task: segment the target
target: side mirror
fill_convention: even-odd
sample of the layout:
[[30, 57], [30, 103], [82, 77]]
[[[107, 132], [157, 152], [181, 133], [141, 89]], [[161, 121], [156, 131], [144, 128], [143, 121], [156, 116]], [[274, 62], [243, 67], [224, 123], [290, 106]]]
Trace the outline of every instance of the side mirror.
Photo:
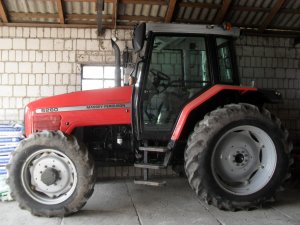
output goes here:
[[143, 48], [145, 39], [146, 25], [145, 23], [140, 23], [135, 29], [133, 34], [133, 38], [132, 43], [134, 51], [137, 52], [141, 51]]

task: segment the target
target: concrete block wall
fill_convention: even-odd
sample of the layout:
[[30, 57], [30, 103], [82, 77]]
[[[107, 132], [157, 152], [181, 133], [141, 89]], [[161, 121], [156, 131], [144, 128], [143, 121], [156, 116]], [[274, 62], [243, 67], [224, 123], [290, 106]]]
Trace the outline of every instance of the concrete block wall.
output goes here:
[[236, 41], [236, 45], [237, 60], [242, 84], [250, 85], [253, 80], [256, 87], [263, 88], [271, 88], [276, 89], [282, 93], [283, 101], [282, 103], [273, 105], [269, 104], [267, 106], [274, 114], [280, 118], [282, 122], [289, 131], [291, 139], [292, 139], [295, 145], [300, 145], [300, 47], [294, 47], [294, 39], [290, 38], [270, 37], [246, 36], [242, 36]]
[[81, 65], [86, 64], [100, 64], [113, 65], [115, 60], [113, 51], [111, 47], [111, 37], [116, 37], [122, 52], [126, 45], [131, 46], [132, 31], [128, 30], [116, 30], [118, 31], [106, 30], [104, 35], [98, 38], [96, 34], [96, 29], [56, 28], [1, 27], [0, 28], [0, 123], [11, 121], [23, 122], [24, 116], [24, 108], [26, 104], [34, 100], [44, 97], [76, 91], [81, 90]]

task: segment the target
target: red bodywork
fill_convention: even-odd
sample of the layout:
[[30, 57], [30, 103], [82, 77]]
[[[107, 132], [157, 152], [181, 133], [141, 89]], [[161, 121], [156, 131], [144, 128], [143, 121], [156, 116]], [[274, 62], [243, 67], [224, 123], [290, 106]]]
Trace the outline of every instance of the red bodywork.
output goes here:
[[192, 111], [193, 110], [220, 92], [226, 90], [232, 90], [240, 92], [241, 95], [244, 94], [249, 91], [257, 91], [257, 88], [228, 85], [214, 85], [214, 86], [187, 104], [182, 111], [178, 120], [175, 128], [172, 135], [171, 140], [175, 141], [178, 140], [184, 127], [184, 126], [189, 115]]
[[48, 130], [60, 130], [69, 134], [77, 127], [103, 125], [126, 124], [131, 124], [131, 102], [132, 86], [125, 86], [127, 87], [110, 88], [106, 89], [76, 92], [46, 98], [35, 101], [27, 105], [25, 115], [25, 131], [27, 136], [31, 133], [47, 129]]
[[[131, 125], [131, 103], [132, 89], [131, 85], [126, 87], [122, 87], [87, 91], [77, 92], [55, 96], [35, 101], [27, 105], [25, 117], [25, 125], [26, 137], [31, 133], [47, 129], [48, 130], [60, 130], [69, 134], [77, 127], [104, 125]], [[174, 141], [178, 140], [180, 136], [189, 115], [194, 109], [220, 92], [226, 90], [232, 90], [240, 92], [241, 95], [250, 91], [257, 91], [257, 88], [226, 85], [215, 85], [199, 96], [187, 104], [182, 111], [178, 120], [171, 138]]]

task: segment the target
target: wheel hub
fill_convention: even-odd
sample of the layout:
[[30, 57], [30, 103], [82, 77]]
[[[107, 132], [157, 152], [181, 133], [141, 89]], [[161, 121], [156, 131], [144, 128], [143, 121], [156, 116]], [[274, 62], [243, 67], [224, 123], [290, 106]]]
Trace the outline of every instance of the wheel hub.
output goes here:
[[[249, 150], [245, 148], [237, 148], [237, 150], [235, 151], [233, 151], [232, 156], [229, 157], [232, 158], [233, 165], [237, 167], [243, 167], [247, 166], [248, 163], [252, 163], [249, 160], [253, 158], [251, 153], [250, 154], [249, 151]], [[251, 149], [250, 151], [251, 152]]]
[[55, 184], [55, 183], [59, 178], [59, 173], [56, 169], [52, 168], [47, 168], [41, 175], [41, 181], [48, 186], [53, 185], [51, 184]]
[[241, 164], [244, 160], [244, 155], [240, 153], [238, 153], [238, 154], [233, 157], [235, 157], [235, 161], [237, 164]]

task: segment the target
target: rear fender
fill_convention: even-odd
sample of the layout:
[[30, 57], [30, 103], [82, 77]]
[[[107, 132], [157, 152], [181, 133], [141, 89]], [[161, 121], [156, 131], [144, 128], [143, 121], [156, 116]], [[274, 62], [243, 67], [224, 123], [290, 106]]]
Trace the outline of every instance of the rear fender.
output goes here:
[[178, 119], [172, 135], [171, 141], [174, 142], [178, 141], [180, 139], [185, 141], [190, 133], [194, 128], [195, 123], [204, 118], [205, 114], [221, 106], [232, 103], [237, 103], [242, 102], [252, 104], [260, 107], [264, 105], [264, 103], [278, 103], [282, 101], [281, 94], [277, 91], [269, 89], [259, 89], [251, 87], [246, 87], [226, 85], [216, 85], [206, 91], [186, 105], [183, 109]]

